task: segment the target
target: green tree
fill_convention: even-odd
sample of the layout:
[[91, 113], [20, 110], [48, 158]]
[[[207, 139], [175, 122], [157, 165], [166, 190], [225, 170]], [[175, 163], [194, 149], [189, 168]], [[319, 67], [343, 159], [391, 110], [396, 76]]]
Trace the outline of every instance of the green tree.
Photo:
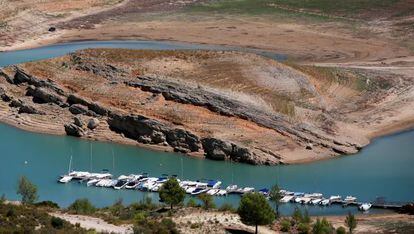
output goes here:
[[357, 227], [357, 221], [354, 215], [350, 212], [349, 212], [345, 220], [345, 224], [348, 228], [349, 232], [350, 233], [352, 234], [354, 229]]
[[309, 213], [307, 209], [305, 209], [305, 211], [302, 217], [301, 222], [304, 223], [310, 224], [312, 221], [310, 217]]
[[21, 177], [20, 178], [18, 184], [17, 194], [21, 195], [22, 199], [21, 198], [22, 203], [27, 204], [32, 204], [38, 199], [37, 192], [37, 187], [33, 184], [24, 176], [23, 176]]
[[274, 185], [271, 189], [269, 194], [270, 202], [271, 200], [274, 204], [276, 213], [276, 219], [279, 215], [279, 207], [280, 201], [283, 197], [280, 191], [280, 189], [278, 185]]
[[337, 234], [346, 234], [346, 229], [342, 226], [341, 226], [337, 228], [336, 233]]
[[68, 207], [68, 210], [73, 212], [77, 214], [92, 214], [96, 209], [90, 202], [89, 200], [85, 198], [86, 199], [78, 199]]
[[334, 233], [335, 230], [331, 224], [326, 219], [326, 218], [321, 219], [317, 218], [317, 219], [313, 226], [312, 231], [313, 234], [330, 234]]
[[206, 210], [211, 209], [209, 208], [214, 208], [215, 206], [214, 202], [213, 197], [214, 196], [210, 195], [204, 193], [197, 196], [197, 197], [202, 203], [202, 207]]
[[258, 233], [258, 225], [264, 225], [272, 223], [275, 219], [275, 215], [273, 210], [263, 195], [259, 193], [249, 193], [244, 195], [241, 199], [238, 210], [238, 213], [240, 217], [242, 222], [247, 225], [255, 225], [255, 233]]
[[163, 202], [171, 206], [171, 210], [173, 210], [173, 205], [177, 205], [183, 202], [185, 197], [185, 189], [181, 188], [178, 182], [175, 178], [171, 178], [163, 184], [159, 191], [159, 195], [161, 202]]

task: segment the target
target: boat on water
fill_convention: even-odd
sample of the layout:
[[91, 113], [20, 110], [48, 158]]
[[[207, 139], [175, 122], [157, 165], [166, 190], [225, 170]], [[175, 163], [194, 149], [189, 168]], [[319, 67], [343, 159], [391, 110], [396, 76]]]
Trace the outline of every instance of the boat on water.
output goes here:
[[219, 189], [211, 189], [206, 192], [208, 195], [215, 195], [221, 190]]
[[302, 192], [295, 192], [294, 191], [293, 196], [298, 197], [304, 196], [304, 193]]
[[358, 210], [364, 211], [368, 211], [372, 206], [372, 204], [370, 203], [362, 203], [358, 208], [360, 209]]
[[338, 195], [334, 196], [330, 196], [329, 200], [332, 202], [336, 202], [341, 201], [342, 197]]
[[66, 183], [70, 182], [73, 178], [74, 177], [67, 175], [65, 175], [61, 177], [58, 181], [58, 182], [62, 183]]
[[270, 193], [269, 189], [265, 188], [261, 189], [258, 191], [258, 192], [262, 194], [267, 197], [268, 195], [269, 197], [269, 191]]
[[311, 202], [312, 198], [308, 197], [303, 197], [301, 200], [301, 204], [309, 204], [307, 203]]
[[285, 203], [287, 203], [291, 201], [291, 200], [295, 197], [291, 195], [287, 195], [283, 197], [280, 201], [280, 202]]
[[227, 191], [222, 189], [220, 189], [218, 193], [214, 194], [218, 196], [223, 196], [227, 195]]
[[197, 188], [191, 192], [191, 195], [198, 195], [206, 192], [210, 189], [207, 188]]
[[219, 188], [222, 183], [221, 181], [213, 180], [209, 180], [207, 183], [207, 187], [210, 188], [216, 189]]
[[322, 202], [321, 200], [320, 205], [325, 206], [331, 205], [330, 204], [331, 201], [328, 199], [322, 199]]
[[358, 199], [357, 198], [352, 196], [348, 196], [343, 200], [348, 203], [353, 202], [354, 202]]
[[305, 194], [304, 197], [315, 198], [322, 198], [323, 194], [319, 193], [311, 193], [309, 194]]
[[88, 187], [94, 185], [100, 181], [102, 179], [92, 179], [88, 180], [86, 184], [87, 184]]
[[228, 193], [234, 193], [238, 190], [238, 186], [233, 184], [234, 185], [230, 185], [226, 187], [227, 194]]
[[323, 200], [319, 198], [315, 198], [317, 199], [312, 199], [312, 202], [311, 200], [310, 204], [315, 205], [321, 204], [319, 203]]

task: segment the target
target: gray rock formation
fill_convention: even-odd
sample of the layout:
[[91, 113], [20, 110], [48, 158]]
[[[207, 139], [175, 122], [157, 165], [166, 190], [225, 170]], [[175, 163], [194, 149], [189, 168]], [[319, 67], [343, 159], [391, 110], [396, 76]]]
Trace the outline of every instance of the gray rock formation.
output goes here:
[[87, 107], [84, 106], [80, 104], [74, 104], [70, 106], [69, 109], [70, 112], [75, 115], [82, 114], [86, 114], [88, 111]]
[[200, 142], [197, 136], [183, 129], [172, 128], [157, 120], [138, 115], [126, 115], [112, 114], [108, 121], [109, 126], [112, 130], [125, 135], [126, 137], [134, 139], [142, 143], [160, 144], [166, 142], [177, 151], [182, 152], [194, 152], [200, 150]]
[[79, 127], [83, 128], [84, 127], [84, 123], [82, 119], [78, 116], [75, 116], [74, 119], [74, 124]]
[[22, 104], [22, 105], [19, 109], [18, 113], [20, 114], [22, 113], [33, 114], [44, 115], [46, 114], [42, 111], [36, 109], [35, 107], [24, 104]]
[[331, 150], [336, 153], [341, 153], [349, 154], [357, 152], [360, 146], [347, 142], [339, 142], [334, 136], [321, 131], [316, 127], [303, 123], [293, 123], [288, 121], [282, 114], [270, 112], [228, 97], [216, 92], [186, 85], [178, 81], [174, 81], [157, 77], [144, 77], [140, 76], [133, 80], [125, 82], [126, 85], [139, 88], [144, 91], [155, 93], [161, 93], [165, 99], [181, 103], [202, 106], [214, 112], [227, 116], [234, 116], [251, 121], [261, 126], [272, 129], [285, 136], [288, 136], [305, 147], [309, 143], [315, 145], [320, 145]]
[[10, 107], [19, 108], [23, 106], [23, 101], [22, 101], [19, 99], [13, 99], [10, 103], [9, 105]]
[[259, 163], [254, 159], [254, 155], [248, 148], [242, 147], [230, 142], [226, 142], [219, 139], [213, 138], [203, 138], [201, 142], [205, 153], [207, 158], [215, 160], [232, 160], [232, 161], [248, 163], [253, 164]]
[[67, 106], [62, 97], [59, 96], [54, 93], [43, 88], [37, 87], [31, 85], [27, 88], [27, 92], [26, 95], [34, 97], [33, 98], [33, 102], [38, 103], [53, 103], [58, 105], [62, 107], [63, 107]]
[[104, 116], [108, 116], [112, 113], [111, 112], [108, 108], [104, 107], [98, 103], [93, 102], [77, 95], [75, 94], [70, 94], [67, 99], [67, 103], [71, 104], [69, 105], [79, 104], [88, 107], [89, 110], [92, 111], [98, 115]]
[[100, 123], [100, 121], [96, 118], [91, 118], [88, 122], [87, 127], [92, 130], [98, 127]]
[[73, 123], [69, 123], [71, 124], [65, 124], [64, 126], [66, 134], [71, 136], [80, 137], [84, 136], [86, 133], [84, 129], [80, 127]]
[[28, 83], [29, 85], [33, 85], [36, 87], [41, 87], [50, 89], [60, 95], [65, 95], [65, 92], [51, 81], [49, 80], [42, 80], [28, 74], [22, 69], [20, 67], [16, 66], [14, 67], [16, 72], [14, 76], [13, 83], [17, 85], [24, 83]]
[[0, 99], [4, 101], [5, 102], [10, 102], [12, 99], [12, 97], [7, 94], [5, 90], [1, 87], [0, 88]]

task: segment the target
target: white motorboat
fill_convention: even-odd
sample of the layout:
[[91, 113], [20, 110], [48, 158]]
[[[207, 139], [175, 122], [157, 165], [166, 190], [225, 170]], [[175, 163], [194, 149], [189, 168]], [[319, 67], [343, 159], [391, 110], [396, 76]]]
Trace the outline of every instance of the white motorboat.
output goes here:
[[205, 193], [209, 194], [207, 195], [215, 195], [221, 190], [217, 189], [211, 189]]
[[332, 202], [335, 201], [339, 201], [343, 198], [342, 197], [338, 195], [336, 196], [332, 196], [328, 199]]
[[320, 198], [324, 195], [320, 193], [312, 193], [310, 194], [305, 194], [304, 197], [314, 198], [317, 199], [315, 198]]
[[323, 200], [319, 198], [315, 198], [317, 199], [313, 199], [310, 203], [310, 204], [314, 205], [321, 204], [319, 203]]
[[210, 188], [216, 189], [219, 188], [222, 183], [221, 181], [213, 180], [209, 180], [207, 184], [207, 187]]
[[92, 179], [88, 181], [87, 184], [88, 187], [94, 185], [100, 181], [100, 179]]
[[285, 203], [287, 203], [291, 201], [294, 197], [290, 195], [287, 195], [283, 197], [280, 201], [280, 202]]
[[207, 192], [209, 189], [205, 188], [197, 188], [191, 192], [191, 195], [199, 195], [199, 194]]
[[326, 206], [330, 205], [330, 200], [328, 199], [322, 199], [322, 202], [321, 200], [320, 205], [325, 206]]
[[215, 194], [218, 196], [222, 196], [227, 195], [227, 191], [222, 189], [220, 189], [218, 193]]
[[372, 206], [372, 204], [370, 203], [364, 203], [359, 206], [359, 210], [364, 211], [368, 211]]
[[302, 204], [308, 204], [312, 199], [313, 198], [307, 197], [303, 197], [301, 201]]
[[57, 181], [61, 183], [66, 183], [70, 182], [73, 178], [72, 176], [66, 175], [64, 176], [60, 179]]
[[246, 188], [242, 188], [241, 192], [244, 194], [245, 193], [253, 192], [254, 190], [254, 188], [252, 187], [244, 187]]
[[301, 203], [302, 201], [302, 197], [296, 197], [294, 200], [295, 203]]
[[186, 191], [187, 194], [191, 194], [193, 191], [197, 189], [197, 187], [193, 186], [191, 186], [187, 188]]
[[227, 192], [230, 193], [236, 192], [238, 190], [238, 186], [236, 185], [229, 185], [226, 189]]
[[354, 202], [358, 199], [357, 198], [352, 196], [348, 196], [343, 200], [346, 202]]

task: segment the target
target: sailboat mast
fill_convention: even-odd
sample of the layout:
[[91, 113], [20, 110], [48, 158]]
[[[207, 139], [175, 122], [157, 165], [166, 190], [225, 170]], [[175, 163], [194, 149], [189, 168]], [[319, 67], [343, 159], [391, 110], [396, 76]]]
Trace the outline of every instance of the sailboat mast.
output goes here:
[[181, 179], [185, 178], [183, 176], [183, 159], [181, 156]]
[[112, 164], [113, 168], [112, 170], [114, 173], [115, 162], [114, 151], [112, 147], [112, 160], [113, 158], [112, 162], [113, 166]]
[[90, 172], [92, 172], [92, 145], [90, 142]]
[[71, 170], [72, 159], [72, 155], [71, 154], [70, 159], [68, 170], [68, 174], [70, 174]]

